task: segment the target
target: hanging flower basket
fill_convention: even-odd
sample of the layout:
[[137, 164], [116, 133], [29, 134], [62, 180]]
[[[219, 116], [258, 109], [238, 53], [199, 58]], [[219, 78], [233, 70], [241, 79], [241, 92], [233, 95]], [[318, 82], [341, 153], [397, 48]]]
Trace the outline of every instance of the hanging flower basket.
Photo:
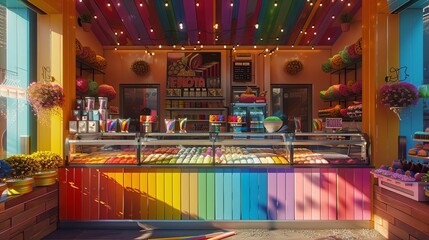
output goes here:
[[137, 60], [132, 64], [131, 69], [135, 74], [139, 76], [143, 76], [147, 74], [149, 72], [150, 68], [149, 64], [145, 61], [141, 60]]
[[401, 83], [387, 84], [383, 85], [380, 89], [380, 93], [381, 99], [382, 104], [386, 106], [398, 116], [399, 120], [401, 120], [400, 114], [403, 109], [408, 107], [417, 103], [419, 97], [417, 88], [412, 84], [405, 82], [399, 82]]
[[32, 107], [36, 115], [53, 113], [57, 113], [60, 111], [65, 99], [63, 88], [57, 84], [37, 82], [32, 82], [27, 90], [27, 99], [29, 103]]
[[291, 60], [286, 63], [285, 69], [286, 73], [291, 74], [289, 75], [294, 75], [298, 73], [303, 70], [303, 65], [301, 61], [297, 60]]

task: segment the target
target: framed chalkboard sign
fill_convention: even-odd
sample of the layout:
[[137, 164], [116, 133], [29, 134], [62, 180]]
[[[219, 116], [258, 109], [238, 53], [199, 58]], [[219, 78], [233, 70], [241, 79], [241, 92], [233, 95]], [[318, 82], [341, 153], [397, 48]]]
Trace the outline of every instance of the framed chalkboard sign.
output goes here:
[[250, 61], [241, 61], [237, 62], [234, 62], [233, 71], [233, 77], [234, 81], [239, 82], [248, 82], [252, 81], [252, 62]]

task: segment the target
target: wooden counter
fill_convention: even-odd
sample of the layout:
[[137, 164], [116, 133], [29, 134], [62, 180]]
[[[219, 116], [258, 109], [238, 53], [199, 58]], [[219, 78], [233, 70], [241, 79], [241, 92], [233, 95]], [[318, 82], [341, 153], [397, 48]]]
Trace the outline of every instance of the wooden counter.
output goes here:
[[0, 203], [0, 239], [41, 239], [57, 229], [58, 217], [58, 184], [46, 187], [34, 187], [32, 192], [27, 194], [9, 196], [5, 201]]
[[374, 186], [374, 228], [385, 237], [389, 239], [408, 239], [412, 240], [419, 239], [429, 239], [429, 202], [418, 202], [377, 186]]

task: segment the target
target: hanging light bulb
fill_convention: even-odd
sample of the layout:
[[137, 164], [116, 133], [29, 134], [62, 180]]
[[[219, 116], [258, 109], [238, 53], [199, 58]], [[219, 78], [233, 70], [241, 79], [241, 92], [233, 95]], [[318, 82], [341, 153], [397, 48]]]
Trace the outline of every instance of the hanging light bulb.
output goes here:
[[152, 29], [151, 27], [150, 32], [154, 32], [153, 27]]
[[181, 49], [181, 50], [185, 50], [185, 48], [182, 44]]
[[280, 31], [283, 32], [284, 32], [284, 29], [282, 27]]
[[162, 45], [160, 43], [159, 48], [162, 48]]
[[165, 7], [168, 7], [169, 6], [168, 1], [165, 1]]
[[274, 4], [275, 7], [279, 6], [278, 5], [277, 1], [275, 1]]
[[232, 2], [231, 0], [230, 5], [232, 8], [234, 4], [233, 5], [233, 1]]
[[200, 48], [203, 48], [203, 45], [200, 45]]
[[196, 5], [198, 8], [199, 6], [199, 2], [197, 0]]
[[259, 24], [257, 22], [255, 25], [255, 29], [258, 29], [259, 28]]
[[107, 2], [107, 6], [110, 7], [111, 6], [110, 2]]
[[140, 0], [140, 5], [139, 3], [140, 7], [143, 7], [143, 4]]
[[183, 27], [183, 23], [181, 22], [179, 22], [179, 27], [182, 31]]

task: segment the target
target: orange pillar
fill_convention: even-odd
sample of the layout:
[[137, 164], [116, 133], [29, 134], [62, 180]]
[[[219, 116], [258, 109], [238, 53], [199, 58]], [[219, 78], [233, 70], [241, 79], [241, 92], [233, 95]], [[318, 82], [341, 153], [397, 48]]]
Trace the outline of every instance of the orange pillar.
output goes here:
[[363, 58], [362, 62], [363, 92], [363, 117], [362, 130], [369, 135], [371, 144], [371, 151], [372, 163], [376, 168], [383, 164], [390, 164], [393, 160], [397, 159], [398, 146], [397, 141], [399, 133], [399, 121], [396, 116], [385, 107], [381, 105], [379, 98], [379, 88], [385, 83], [384, 79], [389, 73], [390, 67], [399, 67], [399, 16], [395, 14], [390, 14], [387, 1], [385, 0], [372, 1], [368, 0], [362, 0], [362, 10]]

